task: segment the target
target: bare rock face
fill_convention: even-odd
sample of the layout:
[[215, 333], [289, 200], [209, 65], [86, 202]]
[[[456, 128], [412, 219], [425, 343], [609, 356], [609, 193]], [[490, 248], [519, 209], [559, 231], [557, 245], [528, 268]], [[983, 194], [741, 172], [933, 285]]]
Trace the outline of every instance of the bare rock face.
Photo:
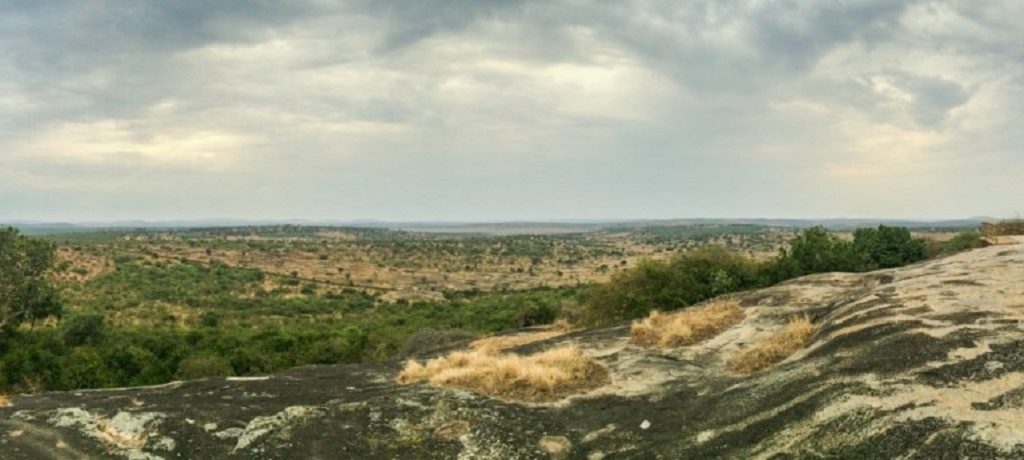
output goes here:
[[[904, 268], [861, 274], [823, 274], [736, 296], [747, 311], [745, 321], [700, 344], [668, 350], [643, 349], [628, 344], [628, 326], [574, 333], [523, 346], [515, 351], [529, 353], [573, 341], [610, 370], [608, 385], [552, 403], [530, 404], [497, 400], [468, 392], [394, 383], [400, 364], [304, 367], [265, 378], [209, 379], [154, 387], [16, 396], [0, 412], [0, 459], [126, 458], [130, 459], [279, 458], [510, 458], [1023, 458], [1024, 449], [1024, 245], [990, 247]], [[728, 358], [779, 330], [796, 314], [807, 314], [820, 326], [810, 345], [775, 366], [750, 375], [733, 374], [726, 364]]]

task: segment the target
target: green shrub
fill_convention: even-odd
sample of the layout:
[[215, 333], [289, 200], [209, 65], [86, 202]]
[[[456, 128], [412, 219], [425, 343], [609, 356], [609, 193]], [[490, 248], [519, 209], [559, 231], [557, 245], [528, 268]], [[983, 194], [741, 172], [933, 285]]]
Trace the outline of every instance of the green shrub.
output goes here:
[[88, 346], [74, 348], [68, 358], [63, 360], [61, 368], [61, 388], [66, 389], [98, 388], [111, 386], [113, 382], [105, 363], [95, 348]]
[[877, 228], [861, 228], [854, 232], [852, 241], [846, 241], [831, 233], [822, 227], [813, 227], [805, 230], [790, 241], [789, 247], [781, 251], [779, 257], [766, 268], [768, 278], [774, 283], [809, 274], [839, 271], [848, 272], [857, 272], [902, 266], [922, 260], [927, 256], [925, 243], [922, 239], [913, 238], [907, 228], [881, 225]]
[[765, 282], [759, 265], [743, 255], [730, 252], [720, 246], [708, 246], [678, 254], [667, 261], [645, 260], [632, 269], [615, 274], [610, 282], [592, 287], [584, 296], [581, 318], [587, 324], [604, 324], [619, 320], [640, 318], [647, 315], [653, 310], [675, 310], [726, 293], [762, 286]]
[[64, 319], [61, 323], [65, 344], [72, 347], [87, 344], [99, 344], [103, 338], [105, 330], [105, 320], [103, 316], [99, 314], [77, 314]]
[[908, 229], [901, 227], [892, 227], [880, 225], [877, 229], [863, 228], [855, 230], [852, 246], [857, 262], [852, 268], [858, 271], [864, 271], [902, 266], [922, 260], [926, 257], [925, 244], [923, 240], [913, 238]]
[[852, 243], [843, 240], [819, 226], [806, 229], [791, 240], [788, 247], [781, 250], [778, 258], [767, 267], [768, 276], [772, 282], [779, 282], [808, 274], [835, 271], [854, 271], [858, 265], [857, 257], [854, 252]]
[[193, 379], [207, 377], [227, 376], [234, 375], [234, 369], [231, 362], [227, 359], [223, 357], [214, 355], [201, 355], [188, 358], [181, 362], [178, 369], [177, 377], [181, 379]]
[[326, 364], [359, 362], [367, 342], [366, 335], [357, 327], [348, 326], [339, 333], [314, 340], [310, 346], [306, 347], [302, 358], [304, 363], [315, 364]]
[[964, 231], [959, 233], [948, 241], [944, 242], [939, 246], [938, 255], [952, 254], [955, 253], [983, 247], [984, 243], [981, 238], [980, 232], [976, 231]]

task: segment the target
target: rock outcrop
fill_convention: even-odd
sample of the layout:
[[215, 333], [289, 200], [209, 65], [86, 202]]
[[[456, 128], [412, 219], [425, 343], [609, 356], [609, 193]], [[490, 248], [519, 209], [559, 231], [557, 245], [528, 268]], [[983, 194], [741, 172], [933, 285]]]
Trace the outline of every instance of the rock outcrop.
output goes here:
[[[552, 403], [532, 404], [498, 400], [468, 392], [394, 383], [402, 363], [300, 368], [264, 378], [208, 379], [153, 387], [13, 396], [9, 407], [0, 408], [0, 459], [75, 458], [188, 459], [217, 458], [509, 458], [1023, 458], [1024, 449], [1024, 244], [986, 248], [908, 267], [862, 274], [817, 274], [738, 296], [747, 318], [714, 337], [694, 345], [665, 350], [639, 348], [628, 343], [628, 326], [572, 333], [521, 346], [515, 351], [529, 353], [572, 342], [609, 369], [605, 386]], [[819, 327], [809, 346], [770, 368], [746, 376], [729, 371], [727, 358], [779, 330], [795, 314], [807, 314]]]

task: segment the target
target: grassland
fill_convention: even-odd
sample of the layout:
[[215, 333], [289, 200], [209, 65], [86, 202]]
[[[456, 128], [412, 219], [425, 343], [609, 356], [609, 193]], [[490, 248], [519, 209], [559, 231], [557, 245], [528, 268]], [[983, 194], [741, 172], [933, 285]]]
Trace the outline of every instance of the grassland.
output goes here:
[[[80, 232], [44, 236], [57, 244], [53, 278], [64, 304], [64, 317], [23, 324], [15, 336], [0, 339], [0, 391], [9, 392], [151, 384], [184, 378], [265, 373], [299, 365], [356, 362], [414, 355], [458, 342], [466, 344], [498, 332], [551, 323], [560, 318], [579, 320], [593, 287], [611, 280], [644, 277], [652, 261], [684, 260], [674, 256], [707, 245], [723, 246], [750, 259], [738, 268], [757, 268], [755, 261], [772, 259], [797, 231], [749, 225], [705, 225], [674, 227], [643, 227], [532, 234], [432, 232], [285, 225], [279, 226], [161, 230], [123, 230]], [[717, 278], [712, 286], [695, 279], [694, 293], [710, 286], [727, 292], [734, 285]], [[687, 304], [664, 305], [658, 308], [679, 308]]]

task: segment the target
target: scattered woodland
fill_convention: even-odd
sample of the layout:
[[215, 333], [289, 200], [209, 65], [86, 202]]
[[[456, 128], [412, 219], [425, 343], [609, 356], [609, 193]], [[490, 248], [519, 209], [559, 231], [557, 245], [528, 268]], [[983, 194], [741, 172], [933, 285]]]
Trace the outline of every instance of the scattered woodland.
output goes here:
[[364, 228], [284, 226], [96, 231], [26, 237], [13, 229], [0, 229], [0, 393], [142, 385], [209, 376], [262, 374], [300, 365], [363, 362], [405, 356], [501, 332], [565, 320], [576, 325], [601, 325], [646, 317], [655, 311], [677, 310], [726, 293], [762, 287], [805, 274], [832, 271], [863, 271], [898, 266], [982, 245], [978, 231], [950, 228], [919, 235], [900, 227], [867, 228], [837, 233], [818, 227], [801, 230], [752, 225], [702, 225], [622, 228], [589, 232], [537, 234], [435, 233]]

